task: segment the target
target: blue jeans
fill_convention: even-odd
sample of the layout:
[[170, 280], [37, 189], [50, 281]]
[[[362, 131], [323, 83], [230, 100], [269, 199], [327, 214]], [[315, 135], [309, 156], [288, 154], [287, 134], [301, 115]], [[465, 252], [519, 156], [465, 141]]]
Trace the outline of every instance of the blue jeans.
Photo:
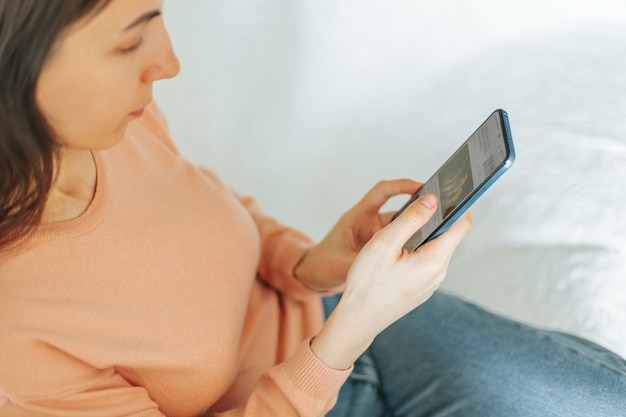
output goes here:
[[[341, 389], [337, 404], [326, 417], [448, 417], [452, 416], [501, 417], [605, 417], [626, 416], [626, 360], [586, 340], [559, 332], [541, 330], [500, 317], [450, 295], [436, 293], [430, 300], [380, 334], [366, 353], [356, 362], [352, 375]], [[337, 303], [339, 296], [324, 299], [327, 316]]]

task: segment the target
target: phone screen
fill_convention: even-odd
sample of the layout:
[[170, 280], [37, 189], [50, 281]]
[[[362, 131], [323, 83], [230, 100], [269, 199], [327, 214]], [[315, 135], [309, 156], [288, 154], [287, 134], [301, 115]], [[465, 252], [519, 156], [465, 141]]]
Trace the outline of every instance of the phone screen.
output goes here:
[[397, 215], [412, 202], [420, 196], [427, 193], [435, 193], [439, 199], [439, 203], [437, 211], [429, 221], [408, 240], [404, 247], [410, 250], [414, 250], [427, 241], [438, 236], [446, 230], [475, 200], [485, 190], [513, 163], [514, 155], [506, 114], [503, 110], [496, 110], [470, 137], [399, 211]]

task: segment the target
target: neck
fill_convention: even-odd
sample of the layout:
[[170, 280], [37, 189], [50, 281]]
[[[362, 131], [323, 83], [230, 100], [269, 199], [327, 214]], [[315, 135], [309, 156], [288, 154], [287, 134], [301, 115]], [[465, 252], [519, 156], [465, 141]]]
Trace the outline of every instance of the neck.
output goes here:
[[66, 221], [79, 217], [88, 207], [94, 195], [96, 184], [96, 168], [91, 151], [71, 149], [63, 149], [60, 155], [57, 174], [49, 194], [42, 220], [43, 224]]

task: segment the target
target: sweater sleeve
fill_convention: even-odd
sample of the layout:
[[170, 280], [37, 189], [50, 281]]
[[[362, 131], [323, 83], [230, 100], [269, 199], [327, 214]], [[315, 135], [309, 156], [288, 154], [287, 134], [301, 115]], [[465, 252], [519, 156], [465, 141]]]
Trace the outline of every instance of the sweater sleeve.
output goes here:
[[239, 198], [254, 220], [256, 224], [261, 237], [261, 258], [258, 269], [259, 277], [264, 281], [284, 294], [296, 299], [303, 300], [313, 297], [318, 297], [324, 293], [309, 289], [294, 277], [294, 269], [305, 254], [314, 244], [308, 236], [294, 229], [284, 226], [271, 217], [264, 214], [254, 199], [248, 196], [240, 196]]
[[[285, 226], [270, 216], [264, 214], [255, 199], [249, 196], [242, 196], [231, 190], [247, 210], [256, 224], [261, 240], [261, 258], [258, 268], [259, 278], [282, 293], [294, 299], [303, 301], [322, 296], [340, 292], [343, 287], [332, 288], [323, 292], [310, 289], [294, 277], [294, 269], [305, 254], [315, 243], [306, 235], [295, 229]], [[205, 167], [200, 167], [201, 171], [213, 181], [226, 187], [214, 171]]]
[[242, 407], [235, 409], [208, 415], [205, 417], [268, 417], [272, 416], [291, 417], [320, 417], [325, 415], [335, 404], [339, 390], [350, 374], [352, 369], [342, 370], [336, 370], [328, 367], [313, 354], [310, 348], [310, 339], [307, 339], [288, 360], [275, 366], [262, 376], [248, 400]]

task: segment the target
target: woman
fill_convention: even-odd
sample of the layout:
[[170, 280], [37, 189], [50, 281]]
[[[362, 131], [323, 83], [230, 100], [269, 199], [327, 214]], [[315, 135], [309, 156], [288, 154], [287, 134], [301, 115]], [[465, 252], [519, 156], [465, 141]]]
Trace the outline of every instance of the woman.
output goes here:
[[[177, 153], [159, 109], [151, 103], [153, 82], [177, 75], [179, 67], [161, 17], [162, 0], [0, 0], [0, 185], [0, 416], [273, 416], [462, 415], [497, 416], [564, 415], [617, 415], [625, 409], [626, 367], [622, 359], [587, 342], [555, 333], [541, 332], [501, 319], [453, 298], [434, 293], [443, 278], [450, 256], [471, 225], [467, 215], [440, 237], [411, 254], [401, 249], [405, 241], [434, 213], [437, 198], [426, 194], [388, 226], [390, 215], [378, 211], [391, 196], [413, 193], [420, 185], [410, 180], [382, 181], [342, 218], [319, 244], [263, 215], [251, 199], [234, 194], [212, 171], [189, 164]], [[326, 297], [327, 318], [324, 322], [320, 296], [341, 292], [343, 297]]]

